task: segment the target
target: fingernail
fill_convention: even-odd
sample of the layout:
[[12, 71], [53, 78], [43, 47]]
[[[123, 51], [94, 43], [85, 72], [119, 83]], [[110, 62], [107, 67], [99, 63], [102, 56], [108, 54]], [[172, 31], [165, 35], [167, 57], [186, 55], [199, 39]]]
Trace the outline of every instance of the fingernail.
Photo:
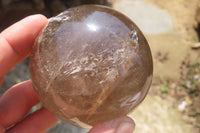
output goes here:
[[134, 129], [134, 127], [133, 123], [129, 122], [124, 122], [120, 123], [120, 124], [117, 129], [116, 129], [114, 133], [132, 133]]

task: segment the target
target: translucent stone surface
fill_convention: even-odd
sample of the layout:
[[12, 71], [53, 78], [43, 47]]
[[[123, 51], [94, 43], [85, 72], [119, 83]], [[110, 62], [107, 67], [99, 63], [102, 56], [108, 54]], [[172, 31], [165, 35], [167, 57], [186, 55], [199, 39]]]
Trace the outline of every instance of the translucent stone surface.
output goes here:
[[41, 101], [46, 108], [61, 119], [72, 124], [83, 127], [92, 126], [96, 124], [126, 115], [134, 109], [144, 98], [147, 93], [151, 83], [152, 73], [153, 69], [151, 52], [147, 42], [144, 36], [137, 26], [128, 18], [122, 14], [108, 7], [93, 5], [86, 5], [73, 8], [61, 13], [57, 16], [50, 19], [48, 24], [36, 41], [30, 59], [30, 68], [33, 84], [36, 92]]

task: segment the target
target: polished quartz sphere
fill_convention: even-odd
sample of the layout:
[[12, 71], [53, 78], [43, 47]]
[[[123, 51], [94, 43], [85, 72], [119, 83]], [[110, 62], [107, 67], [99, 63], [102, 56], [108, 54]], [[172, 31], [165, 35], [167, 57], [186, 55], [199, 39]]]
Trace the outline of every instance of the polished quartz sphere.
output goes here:
[[40, 100], [48, 110], [64, 121], [82, 127], [92, 126], [115, 118], [127, 115], [130, 112], [143, 100], [147, 93], [151, 83], [153, 67], [151, 51], [147, 42], [144, 36], [138, 27], [127, 17], [119, 12], [105, 6], [91, 5], [85, 5], [83, 6], [75, 7], [59, 14], [58, 16], [50, 18], [48, 24], [44, 29], [35, 42], [34, 48], [30, 57], [30, 69], [33, 85]]

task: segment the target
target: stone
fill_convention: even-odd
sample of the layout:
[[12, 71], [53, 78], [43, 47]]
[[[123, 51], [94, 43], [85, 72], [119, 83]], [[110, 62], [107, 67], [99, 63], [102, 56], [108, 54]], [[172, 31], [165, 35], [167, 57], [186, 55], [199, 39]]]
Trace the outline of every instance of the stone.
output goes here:
[[133, 20], [145, 34], [151, 34], [155, 35], [164, 33], [172, 31], [174, 28], [173, 20], [169, 13], [155, 6], [143, 1], [139, 0], [121, 0], [121, 1], [114, 3], [113, 8], [120, 11], [125, 14]]
[[143, 34], [137, 26], [128, 18], [119, 12], [105, 6], [91, 5], [85, 5], [77, 7], [71, 8], [55, 17], [50, 18], [48, 24], [36, 41], [30, 58], [30, 69], [33, 85], [40, 100], [47, 109], [63, 121], [70, 123], [74, 125], [86, 128], [116, 118], [127, 115], [129, 113], [144, 99], [149, 89], [151, 82], [153, 69], [152, 56], [149, 46]]

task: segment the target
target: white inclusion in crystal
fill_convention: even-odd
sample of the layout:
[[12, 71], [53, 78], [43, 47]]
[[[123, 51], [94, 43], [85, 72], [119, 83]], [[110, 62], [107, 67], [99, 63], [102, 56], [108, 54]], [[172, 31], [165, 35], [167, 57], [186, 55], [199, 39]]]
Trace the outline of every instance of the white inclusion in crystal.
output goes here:
[[98, 27], [96, 25], [92, 24], [87, 24], [87, 26], [88, 26], [90, 30], [95, 31], [99, 30], [98, 29]]
[[121, 107], [130, 106], [134, 106], [137, 101], [139, 98], [141, 94], [141, 92], [137, 93], [132, 99], [132, 97], [128, 97], [128, 96], [121, 99], [120, 102], [122, 102], [120, 106]]
[[88, 129], [92, 127], [91, 126], [85, 123], [80, 120], [78, 119], [80, 118], [74, 117], [70, 119], [72, 121], [78, 124], [78, 125], [83, 127], [86, 128], [87, 131], [87, 127]]
[[118, 74], [117, 70], [114, 68], [110, 69], [108, 69], [107, 75], [105, 76], [107, 76], [106, 80], [110, 81], [114, 81], [116, 78]]
[[62, 19], [64, 21], [68, 20], [70, 18], [67, 16], [63, 16]]
[[73, 74], [81, 71], [83, 69], [79, 66], [69, 74]]
[[86, 71], [90, 71], [95, 70], [93, 69], [97, 66], [96, 63], [92, 62], [91, 62], [88, 66], [83, 69]]
[[87, 56], [82, 58], [81, 57], [80, 62], [82, 64], [87, 64], [88, 62], [88, 57]]
[[102, 84], [106, 81], [104, 80], [102, 80], [98, 83], [101, 84]]
[[141, 94], [141, 92], [140, 92], [138, 93], [137, 93], [135, 97], [132, 98], [130, 102], [133, 102], [137, 100], [137, 98], [138, 100]]
[[62, 21], [62, 18], [60, 17], [52, 17], [48, 19], [49, 22], [58, 21], [58, 22]]
[[133, 42], [137, 44], [138, 44], [138, 40], [137, 31], [135, 30], [133, 31], [132, 32], [132, 36], [131, 37]]
[[56, 21], [60, 22], [65, 21], [69, 19], [69, 16], [55, 16], [57, 17], [52, 17], [47, 20], [50, 22]]

